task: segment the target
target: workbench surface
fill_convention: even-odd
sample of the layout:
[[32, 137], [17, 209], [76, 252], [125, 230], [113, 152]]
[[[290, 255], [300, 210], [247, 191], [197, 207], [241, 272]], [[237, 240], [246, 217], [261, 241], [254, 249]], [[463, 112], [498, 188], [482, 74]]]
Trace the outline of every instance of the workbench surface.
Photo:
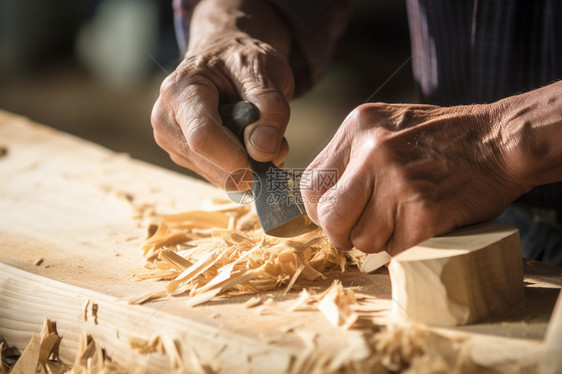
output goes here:
[[[72, 362], [80, 333], [85, 330], [101, 343], [113, 359], [125, 365], [142, 366], [153, 372], [169, 369], [170, 359], [159, 354], [141, 355], [129, 350], [128, 338], [164, 335], [176, 340], [216, 371], [233, 372], [285, 372], [296, 369], [295, 362], [306, 354], [311, 361], [347, 355], [339, 361], [363, 359], [366, 354], [364, 338], [379, 328], [373, 327], [368, 330], [347, 330], [330, 325], [319, 311], [288, 311], [298, 296], [297, 292], [271, 294], [272, 301], [257, 308], [247, 309], [244, 304], [250, 296], [223, 299], [192, 308], [187, 307], [183, 296], [144, 305], [128, 305], [124, 300], [162, 288], [164, 284], [150, 280], [138, 281], [132, 276], [142, 270], [144, 263], [140, 247], [147, 234], [146, 227], [160, 215], [199, 209], [205, 199], [226, 197], [224, 193], [204, 182], [159, 168], [5, 112], [0, 112], [0, 218], [0, 335], [22, 350], [33, 333], [39, 331], [45, 316], [55, 320], [63, 339], [61, 348], [62, 358]], [[511, 361], [533, 360], [532, 353], [538, 350], [562, 283], [562, 269], [532, 261], [525, 261], [525, 305], [514, 308], [505, 317], [469, 326], [432, 330], [444, 336], [463, 338], [478, 365], [492, 366]], [[392, 306], [389, 274], [384, 268], [372, 274], [363, 274], [353, 268], [345, 273], [330, 273], [330, 279], [318, 282], [312, 289], [322, 290], [338, 277], [362, 299], [361, 308], [371, 315], [374, 327], [389, 324]], [[95, 304], [98, 310], [94, 319], [90, 306]]]

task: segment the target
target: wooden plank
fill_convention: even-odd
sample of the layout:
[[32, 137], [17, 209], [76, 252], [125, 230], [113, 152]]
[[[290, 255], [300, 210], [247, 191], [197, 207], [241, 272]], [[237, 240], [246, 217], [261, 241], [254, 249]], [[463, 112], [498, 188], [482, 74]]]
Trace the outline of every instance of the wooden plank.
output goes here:
[[[374, 331], [350, 331], [334, 327], [316, 310], [290, 311], [298, 297], [298, 292], [268, 294], [273, 302], [248, 310], [244, 305], [250, 296], [222, 300], [191, 308], [186, 306], [186, 297], [180, 297], [144, 306], [129, 306], [118, 300], [138, 296], [163, 287], [158, 281], [134, 281], [133, 276], [144, 264], [140, 249], [148, 224], [159, 215], [200, 209], [204, 200], [226, 195], [208, 184], [134, 160], [72, 136], [58, 132], [11, 114], [0, 112], [0, 147], [8, 150], [0, 159], [0, 271], [0, 334], [21, 349], [41, 327], [44, 317], [50, 317], [57, 321], [63, 339], [62, 354], [69, 362], [83, 328], [100, 340], [112, 356], [141, 363], [150, 371], [157, 372], [169, 366], [167, 358], [154, 356], [138, 357], [125, 350], [127, 337], [135, 334], [148, 339], [157, 334], [178, 338], [185, 346], [186, 354], [193, 349], [218, 372], [249, 371], [266, 367], [273, 373], [273, 362], [282, 373], [296, 352], [308, 352], [311, 339], [316, 342], [313, 361], [330, 356], [345, 364], [340, 352], [350, 355], [348, 359], [360, 359], [365, 350], [363, 335]], [[499, 319], [442, 331], [447, 334], [475, 338], [486, 335], [488, 340], [515, 339], [518, 345], [534, 347], [543, 337], [562, 280], [560, 269], [533, 262], [526, 265], [526, 305]], [[363, 274], [351, 269], [343, 274], [328, 274], [329, 280], [312, 284], [312, 289], [319, 292], [329, 286], [333, 279], [341, 278], [344, 285], [355, 292], [363, 310], [377, 325], [389, 324], [392, 307], [389, 275], [384, 269], [371, 274]], [[98, 305], [98, 325], [92, 320], [91, 309], [85, 322], [82, 309], [88, 299]], [[232, 347], [221, 353], [223, 341]], [[145, 322], [153, 314], [158, 322]], [[119, 324], [120, 334], [117, 338], [116, 328]]]
[[394, 257], [389, 267], [392, 282], [393, 306], [393, 315], [400, 320], [420, 322], [434, 326], [450, 326], [463, 325], [480, 321], [495, 315], [500, 315], [509, 308], [519, 305], [523, 302], [524, 295], [523, 274], [518, 233], [517, 229], [497, 224], [484, 224], [465, 228], [443, 236], [433, 238]]
[[177, 341], [178, 348], [187, 363], [194, 349], [200, 359], [207, 363], [215, 363], [214, 369], [226, 372], [242, 372], [250, 362], [256, 371], [283, 373], [289, 370], [291, 363], [298, 355], [298, 345], [272, 348], [267, 343], [195, 320], [184, 318], [161, 311], [155, 312], [152, 308], [128, 304], [113, 297], [46, 278], [0, 263], [0, 335], [8, 337], [10, 343], [22, 348], [29, 340], [29, 332], [34, 330], [38, 332], [45, 315], [57, 321], [58, 332], [62, 335], [61, 358], [68, 363], [73, 363], [81, 332], [85, 331], [104, 347], [110, 356], [125, 367], [145, 367], [154, 373], [169, 372], [171, 359], [168, 354], [164, 355], [158, 353], [142, 355], [129, 348], [129, 339], [136, 338], [151, 339], [158, 336], [163, 340]]

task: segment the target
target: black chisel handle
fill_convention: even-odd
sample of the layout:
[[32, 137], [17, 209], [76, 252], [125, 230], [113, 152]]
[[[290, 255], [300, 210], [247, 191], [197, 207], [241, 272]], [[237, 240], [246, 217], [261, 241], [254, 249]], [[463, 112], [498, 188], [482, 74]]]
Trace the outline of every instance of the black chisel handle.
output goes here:
[[239, 102], [224, 105], [219, 108], [219, 113], [222, 119], [224, 125], [228, 128], [237, 136], [240, 141], [244, 144], [244, 129], [249, 125], [259, 120], [260, 114], [256, 106], [250, 102], [246, 101], [239, 101]]

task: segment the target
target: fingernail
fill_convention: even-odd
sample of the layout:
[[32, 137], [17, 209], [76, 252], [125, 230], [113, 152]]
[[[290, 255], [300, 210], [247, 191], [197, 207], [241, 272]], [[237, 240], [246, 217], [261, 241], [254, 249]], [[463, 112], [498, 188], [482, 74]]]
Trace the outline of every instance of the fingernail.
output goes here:
[[273, 154], [277, 152], [279, 144], [279, 134], [278, 129], [274, 127], [269, 125], [261, 125], [256, 127], [253, 131], [250, 136], [250, 143], [261, 151], [268, 154]]

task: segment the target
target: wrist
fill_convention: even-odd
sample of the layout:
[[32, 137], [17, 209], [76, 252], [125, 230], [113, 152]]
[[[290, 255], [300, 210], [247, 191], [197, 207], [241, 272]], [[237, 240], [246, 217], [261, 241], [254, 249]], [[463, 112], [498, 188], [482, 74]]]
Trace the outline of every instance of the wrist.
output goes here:
[[275, 8], [265, 0], [203, 0], [195, 7], [190, 29], [190, 36], [188, 53], [194, 54], [219, 40], [235, 40], [239, 38], [252, 38], [268, 44], [286, 59], [290, 53], [291, 37], [289, 29]]
[[491, 105], [494, 118], [497, 122], [499, 146], [506, 161], [509, 175], [516, 181], [528, 189], [537, 186], [562, 180], [562, 81], [527, 93], [503, 99]]

